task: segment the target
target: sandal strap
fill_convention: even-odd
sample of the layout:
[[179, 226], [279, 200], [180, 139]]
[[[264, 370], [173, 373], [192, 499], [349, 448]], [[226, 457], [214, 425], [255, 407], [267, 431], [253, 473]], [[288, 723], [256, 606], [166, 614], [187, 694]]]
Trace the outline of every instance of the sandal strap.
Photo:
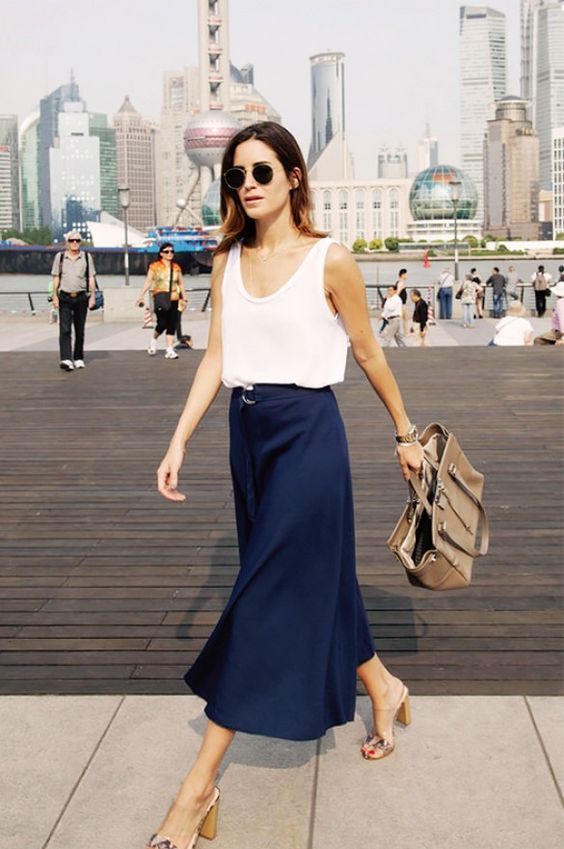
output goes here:
[[175, 844], [167, 838], [161, 838], [158, 833], [152, 836], [150, 840], [148, 845], [150, 849], [178, 849], [177, 845]]

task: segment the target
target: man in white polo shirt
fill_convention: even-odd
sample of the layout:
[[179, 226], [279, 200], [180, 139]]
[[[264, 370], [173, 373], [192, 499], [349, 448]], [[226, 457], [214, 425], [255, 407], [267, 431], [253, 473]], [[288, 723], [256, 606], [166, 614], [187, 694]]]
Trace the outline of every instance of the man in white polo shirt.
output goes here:
[[[84, 367], [84, 338], [85, 326], [88, 309], [95, 306], [95, 269], [93, 259], [80, 250], [81, 234], [77, 231], [72, 231], [66, 235], [67, 249], [56, 255], [52, 266], [53, 288], [53, 307], [59, 310], [59, 328], [60, 368], [67, 371]], [[74, 356], [72, 350], [72, 328], [73, 324], [75, 333]]]

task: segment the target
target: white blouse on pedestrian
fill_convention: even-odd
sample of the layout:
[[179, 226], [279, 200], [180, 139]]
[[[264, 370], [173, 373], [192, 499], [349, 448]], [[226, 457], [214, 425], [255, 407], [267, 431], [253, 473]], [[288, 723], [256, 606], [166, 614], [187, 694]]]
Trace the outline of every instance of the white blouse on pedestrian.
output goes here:
[[347, 356], [348, 338], [340, 316], [331, 313], [324, 291], [324, 274], [327, 251], [334, 240], [328, 237], [319, 240], [309, 251], [293, 275], [271, 295], [264, 297], [254, 297], [245, 288], [241, 272], [241, 243], [236, 243], [230, 248], [222, 284], [222, 351], [223, 355], [222, 380], [226, 387], [247, 387], [260, 383], [293, 384], [310, 388], [319, 388], [343, 381]]

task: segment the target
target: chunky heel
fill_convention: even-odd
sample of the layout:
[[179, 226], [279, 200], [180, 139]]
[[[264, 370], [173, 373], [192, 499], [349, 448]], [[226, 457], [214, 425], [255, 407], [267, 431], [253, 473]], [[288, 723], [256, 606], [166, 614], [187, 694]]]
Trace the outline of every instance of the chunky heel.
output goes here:
[[217, 833], [217, 829], [219, 805], [219, 799], [218, 799], [208, 813], [200, 829], [200, 836], [211, 840], [215, 838]]
[[411, 714], [409, 700], [409, 696], [407, 693], [399, 709], [397, 716], [397, 721], [407, 726], [411, 724]]

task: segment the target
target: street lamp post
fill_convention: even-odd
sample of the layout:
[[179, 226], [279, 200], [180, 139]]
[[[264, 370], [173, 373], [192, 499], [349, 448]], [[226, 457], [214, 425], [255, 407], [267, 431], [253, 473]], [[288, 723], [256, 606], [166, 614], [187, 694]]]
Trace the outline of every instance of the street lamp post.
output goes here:
[[458, 238], [457, 222], [458, 218], [458, 207], [460, 199], [460, 192], [462, 184], [460, 180], [451, 180], [449, 186], [450, 184], [451, 199], [454, 212], [454, 277], [456, 282], [458, 282], [459, 276]]
[[119, 202], [123, 211], [125, 251], [124, 252], [125, 285], [129, 287], [129, 256], [128, 233], [128, 221], [127, 219], [128, 209], [130, 205], [130, 191], [129, 187], [122, 187], [118, 189]]

